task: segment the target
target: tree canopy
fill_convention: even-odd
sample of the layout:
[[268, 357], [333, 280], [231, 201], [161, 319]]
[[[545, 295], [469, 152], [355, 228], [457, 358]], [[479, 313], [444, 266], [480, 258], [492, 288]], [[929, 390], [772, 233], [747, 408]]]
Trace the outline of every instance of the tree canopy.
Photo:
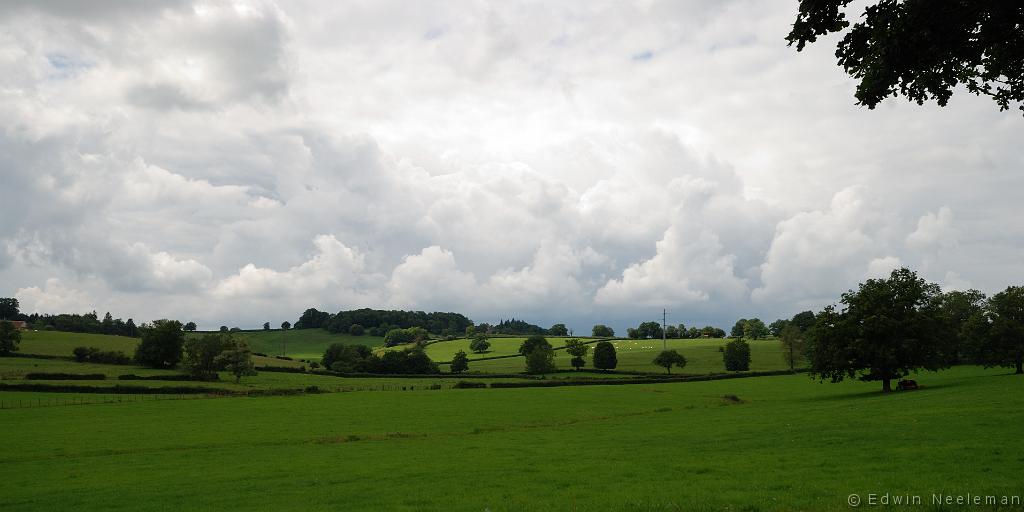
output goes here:
[[1024, 113], [1024, 2], [1003, 0], [885, 0], [868, 3], [858, 22], [851, 24], [843, 11], [853, 0], [800, 0], [797, 17], [786, 39], [800, 51], [808, 44], [827, 34], [844, 33], [835, 52], [839, 65], [852, 77], [858, 80], [855, 95], [858, 104], [872, 109], [887, 97], [901, 95], [919, 104], [932, 100], [942, 107], [946, 105], [955, 87], [961, 85], [974, 94], [990, 96], [1003, 111], [1015, 105]]
[[182, 358], [182, 349], [185, 338], [181, 322], [174, 320], [156, 320], [150, 326], [143, 330], [141, 341], [136, 349], [135, 358], [139, 364], [156, 368], [174, 368]]
[[21, 339], [21, 333], [10, 321], [0, 321], [0, 355], [7, 355], [18, 350]]
[[941, 294], [938, 285], [928, 283], [906, 268], [893, 271], [888, 279], [871, 279], [861, 284], [857, 290], [844, 293], [840, 301], [844, 309], [829, 306], [818, 316], [815, 326], [808, 332], [807, 349], [812, 375], [835, 382], [857, 375], [863, 381], [882, 381], [883, 391], [891, 391], [891, 380], [903, 377], [919, 369], [937, 370], [948, 366], [949, 337], [943, 327], [942, 316], [939, 307]]
[[1005, 290], [992, 296], [987, 305], [986, 314], [988, 325], [983, 337], [981, 352], [981, 361], [989, 366], [1007, 366], [1016, 368], [1016, 374], [1024, 374], [1024, 287], [1018, 286], [1010, 286]]
[[687, 363], [686, 358], [675, 350], [664, 350], [652, 361], [656, 365], [666, 368], [668, 374], [671, 374], [671, 369], [673, 365], [683, 369]]
[[605, 341], [600, 341], [595, 344], [593, 358], [593, 366], [598, 369], [607, 370], [615, 369], [617, 365], [617, 357], [615, 347], [611, 342]]

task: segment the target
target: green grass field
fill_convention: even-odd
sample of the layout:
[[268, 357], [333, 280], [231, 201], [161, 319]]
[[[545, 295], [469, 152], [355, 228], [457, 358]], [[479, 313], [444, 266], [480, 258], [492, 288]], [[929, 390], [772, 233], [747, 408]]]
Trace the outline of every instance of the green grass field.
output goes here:
[[[366, 335], [362, 336], [354, 336], [346, 334], [332, 334], [322, 329], [301, 329], [285, 331], [281, 330], [240, 332], [233, 335], [238, 339], [245, 341], [254, 352], [264, 353], [269, 356], [282, 355], [282, 351], [288, 356], [297, 359], [305, 359], [319, 361], [322, 357], [328, 346], [334, 343], [353, 344], [361, 344], [373, 347], [383, 345], [383, 338]], [[201, 335], [201, 333], [194, 333], [189, 336]]]
[[[722, 355], [718, 350], [729, 340], [715, 339], [673, 339], [666, 342], [668, 348], [676, 350], [687, 358], [687, 365], [682, 369], [674, 368], [672, 373], [695, 374], [721, 373], [725, 371]], [[623, 340], [612, 341], [616, 349], [618, 364], [616, 370], [637, 372], [666, 373], [664, 368], [655, 365], [651, 362], [663, 348], [662, 340]], [[788, 367], [784, 361], [780, 343], [774, 339], [749, 341], [751, 348], [751, 371], [783, 370]], [[476, 361], [471, 355], [469, 371], [488, 373], [515, 373], [524, 371], [525, 361], [522, 357]], [[450, 361], [450, 356], [444, 358], [451, 349], [445, 349], [445, 345], [457, 342], [440, 342], [427, 347], [428, 354], [436, 361]], [[555, 351], [555, 363], [558, 368], [571, 369], [570, 356], [563, 351]], [[522, 338], [509, 340], [499, 355], [516, 354]], [[587, 368], [592, 368], [593, 347], [587, 357]], [[553, 339], [552, 346], [561, 346]]]
[[[313, 510], [848, 510], [847, 495], [877, 493], [921, 495], [928, 504], [932, 493], [1022, 494], [1019, 476], [1024, 470], [1024, 441], [1018, 432], [1024, 419], [1024, 379], [1002, 371], [964, 367], [918, 376], [922, 390], [882, 395], [877, 383], [818, 384], [803, 376], [765, 377], [722, 381], [624, 386], [429, 391], [400, 393], [344, 393], [287, 397], [151, 401], [0, 411], [8, 442], [0, 446], [2, 508], [13, 510]], [[723, 395], [738, 395], [740, 402], [724, 399]]]

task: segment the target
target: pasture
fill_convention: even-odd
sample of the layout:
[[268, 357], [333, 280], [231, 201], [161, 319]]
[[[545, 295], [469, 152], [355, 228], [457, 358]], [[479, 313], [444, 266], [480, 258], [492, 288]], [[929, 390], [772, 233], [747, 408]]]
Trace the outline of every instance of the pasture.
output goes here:
[[801, 375], [669, 384], [518, 389], [448, 390], [399, 393], [343, 393], [282, 397], [149, 401], [0, 411], [10, 442], [0, 446], [2, 507], [14, 510], [165, 510], [170, 503], [175, 509], [331, 510], [847, 510], [850, 493], [921, 494], [928, 504], [932, 493], [1021, 494], [1019, 476], [1024, 470], [1024, 440], [1018, 434], [1024, 418], [1024, 380], [999, 369], [960, 368], [918, 376], [922, 390], [882, 395], [876, 383], [818, 384]]

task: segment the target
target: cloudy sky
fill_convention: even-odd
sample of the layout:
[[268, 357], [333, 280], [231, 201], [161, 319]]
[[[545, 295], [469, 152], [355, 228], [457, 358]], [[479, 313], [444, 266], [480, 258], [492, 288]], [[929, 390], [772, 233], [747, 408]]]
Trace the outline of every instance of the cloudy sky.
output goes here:
[[794, 1], [489, 2], [479, 1], [226, 2], [4, 1], [0, 5], [0, 296], [17, 296], [25, 312], [107, 311], [142, 322], [168, 316], [209, 326], [293, 322], [306, 306], [332, 311], [361, 307], [461, 311], [479, 323], [513, 316], [544, 325], [562, 321], [582, 332], [598, 321], [621, 329], [669, 310], [670, 323], [730, 325], [737, 317], [775, 318], [823, 306], [860, 281], [905, 264], [943, 287], [995, 291], [1024, 280], [1022, 207], [1024, 117], [961, 91], [946, 108], [891, 99], [873, 111], [853, 105], [854, 83], [834, 64], [834, 38], [797, 53], [783, 41], [796, 12]]

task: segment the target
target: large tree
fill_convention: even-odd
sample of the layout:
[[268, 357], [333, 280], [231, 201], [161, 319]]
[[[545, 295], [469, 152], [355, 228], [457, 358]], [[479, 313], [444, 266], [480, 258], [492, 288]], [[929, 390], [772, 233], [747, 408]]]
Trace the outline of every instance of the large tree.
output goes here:
[[733, 327], [731, 328], [730, 333], [730, 337], [736, 338], [740, 338], [744, 336], [744, 331], [747, 319], [742, 318], [737, 320]]
[[615, 347], [611, 342], [605, 341], [601, 341], [595, 344], [593, 359], [593, 366], [598, 369], [607, 370], [615, 369], [617, 365], [617, 357]]
[[450, 372], [454, 374], [461, 373], [469, 369], [469, 360], [467, 355], [464, 350], [459, 350], [454, 356], [450, 365]]
[[592, 337], [614, 337], [614, 330], [611, 328], [603, 324], [598, 324], [593, 326], [592, 331]]
[[750, 339], [757, 340], [765, 337], [769, 334], [769, 330], [762, 320], [758, 318], [753, 318], [746, 321], [743, 326], [743, 337]]
[[19, 308], [20, 308], [18, 299], [14, 298], [0, 298], [0, 320], [15, 320], [19, 318], [20, 314]]
[[553, 325], [547, 330], [549, 335], [554, 336], [568, 336], [568, 329], [565, 324], [559, 323]]
[[185, 338], [181, 322], [174, 320], [154, 320], [152, 325], [143, 330], [142, 337], [135, 354], [135, 360], [142, 365], [157, 368], [174, 368], [182, 358], [182, 349]]
[[0, 321], [0, 356], [9, 354], [18, 350], [21, 339], [21, 334], [18, 328], [15, 327], [14, 324], [8, 321]]
[[800, 360], [805, 350], [804, 335], [797, 326], [787, 321], [781, 330], [779, 337], [784, 359], [791, 371], [795, 371], [796, 362]]
[[1014, 105], [1024, 112], [1024, 3], [1012, 0], [885, 0], [868, 3], [858, 22], [851, 25], [844, 10], [853, 0], [800, 0], [797, 18], [787, 39], [799, 51], [819, 37], [832, 33], [844, 33], [835, 53], [839, 64], [852, 77], [859, 81], [855, 94], [858, 103], [872, 109], [886, 97], [901, 95], [920, 104], [933, 99], [941, 106], [945, 106], [956, 86], [961, 85], [974, 94], [990, 96], [1003, 111]]
[[548, 341], [542, 336], [536, 334], [525, 339], [519, 349], [519, 353], [524, 356], [528, 356], [533, 351], [541, 348], [550, 350], [552, 347]]
[[881, 381], [884, 392], [891, 391], [891, 381], [922, 369], [937, 370], [948, 366], [949, 336], [944, 332], [940, 304], [941, 291], [937, 285], [928, 283], [906, 268], [893, 271], [888, 279], [871, 279], [861, 284], [857, 290], [844, 293], [841, 298], [842, 310], [830, 305], [818, 315], [815, 326], [807, 333], [807, 351], [811, 373], [822, 380], [828, 379], [835, 383], [856, 376], [865, 381]]
[[790, 322], [804, 333], [815, 325], [815, 314], [811, 311], [804, 311], [794, 315]]
[[195, 377], [206, 380], [212, 380], [217, 378], [217, 371], [222, 368], [217, 362], [218, 356], [226, 349], [234, 344], [231, 334], [219, 333], [211, 333], [198, 337], [191, 337], [186, 339], [183, 345], [183, 365]]
[[250, 349], [244, 342], [238, 341], [231, 341], [225, 349], [216, 359], [216, 363], [224, 368], [235, 377], [235, 384], [239, 383], [242, 376], [253, 376], [257, 375], [252, 359], [252, 354]]
[[660, 323], [652, 321], [640, 323], [637, 329], [638, 338], [647, 339], [649, 338], [654, 339], [659, 339], [663, 337], [663, 330]]
[[554, 358], [554, 353], [550, 346], [539, 345], [526, 354], [526, 372], [532, 374], [541, 374], [550, 373], [555, 371]]
[[482, 333], [476, 333], [473, 337], [469, 344], [469, 348], [476, 353], [483, 353], [487, 351], [490, 347], [490, 343], [486, 334]]
[[1024, 287], [1018, 286], [1010, 286], [1005, 290], [992, 296], [988, 302], [986, 314], [989, 323], [986, 334], [982, 343], [981, 358], [986, 365], [993, 366], [1005, 366], [1014, 367], [1017, 374], [1024, 374]]
[[978, 340], [972, 330], [975, 325], [974, 320], [984, 315], [985, 295], [977, 290], [944, 292], [940, 298], [940, 305], [945, 332], [953, 342], [949, 354], [950, 364], [958, 364], [967, 354], [976, 350]]

